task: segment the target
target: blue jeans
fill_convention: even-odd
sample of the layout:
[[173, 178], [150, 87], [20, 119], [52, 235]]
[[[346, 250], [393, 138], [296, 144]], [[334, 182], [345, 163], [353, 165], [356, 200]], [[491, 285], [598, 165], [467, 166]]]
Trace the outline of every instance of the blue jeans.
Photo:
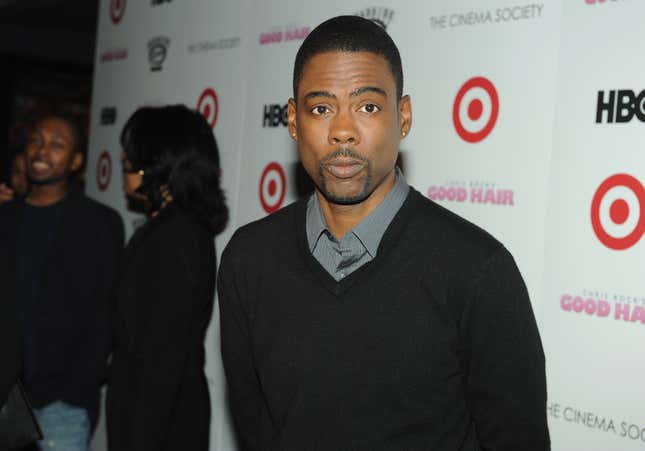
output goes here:
[[36, 443], [41, 451], [87, 451], [88, 449], [90, 430], [90, 420], [87, 412], [84, 408], [71, 405], [61, 401], [57, 401], [35, 410], [34, 411], [43, 433], [44, 439]]

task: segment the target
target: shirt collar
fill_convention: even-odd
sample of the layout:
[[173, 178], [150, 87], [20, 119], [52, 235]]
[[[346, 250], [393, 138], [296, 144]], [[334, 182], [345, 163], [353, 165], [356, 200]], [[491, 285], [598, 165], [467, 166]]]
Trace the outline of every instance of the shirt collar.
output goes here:
[[315, 249], [321, 236], [327, 229], [327, 224], [321, 209], [316, 193], [314, 192], [310, 198], [307, 205], [306, 222], [306, 229], [309, 247], [311, 252]]
[[[394, 186], [386, 196], [373, 211], [348, 233], [353, 233], [361, 242], [372, 258], [374, 258], [381, 240], [387, 228], [407, 197], [409, 190], [409, 186], [398, 166], [396, 172], [396, 178]], [[329, 231], [316, 194], [314, 193], [308, 201], [306, 217], [306, 230], [310, 251], [314, 251], [322, 234]]]

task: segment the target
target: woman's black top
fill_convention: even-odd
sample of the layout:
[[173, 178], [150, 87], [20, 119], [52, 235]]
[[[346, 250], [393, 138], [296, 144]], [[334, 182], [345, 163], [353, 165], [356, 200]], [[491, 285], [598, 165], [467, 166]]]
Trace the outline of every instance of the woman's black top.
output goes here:
[[213, 237], [206, 226], [190, 213], [171, 203], [135, 233], [127, 246], [123, 271], [113, 318], [116, 342], [109, 376], [107, 404], [108, 446], [111, 451], [207, 450], [210, 412], [209, 392], [204, 371], [204, 341], [214, 302], [216, 261]]

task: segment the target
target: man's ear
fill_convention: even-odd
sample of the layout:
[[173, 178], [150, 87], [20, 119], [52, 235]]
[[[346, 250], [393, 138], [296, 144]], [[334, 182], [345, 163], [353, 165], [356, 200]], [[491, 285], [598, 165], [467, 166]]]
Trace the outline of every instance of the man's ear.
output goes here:
[[401, 98], [399, 104], [400, 133], [402, 138], [408, 135], [410, 131], [412, 123], [412, 115], [411, 100], [409, 95], [406, 95]]
[[71, 172], [76, 172], [82, 167], [84, 160], [84, 155], [80, 152], [75, 152], [72, 161], [70, 169], [71, 169]]
[[298, 141], [298, 135], [296, 117], [296, 103], [294, 99], [290, 98], [288, 102], [288, 110], [287, 114], [288, 124], [288, 130], [291, 137], [294, 141]]

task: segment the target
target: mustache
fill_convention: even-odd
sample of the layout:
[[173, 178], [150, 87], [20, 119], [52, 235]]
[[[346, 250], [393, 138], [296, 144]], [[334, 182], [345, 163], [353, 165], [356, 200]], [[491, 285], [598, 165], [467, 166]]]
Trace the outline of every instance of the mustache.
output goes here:
[[323, 158], [320, 163], [321, 167], [325, 164], [336, 159], [341, 158], [350, 158], [364, 162], [367, 162], [367, 159], [351, 148], [349, 147], [339, 147], [338, 149]]

